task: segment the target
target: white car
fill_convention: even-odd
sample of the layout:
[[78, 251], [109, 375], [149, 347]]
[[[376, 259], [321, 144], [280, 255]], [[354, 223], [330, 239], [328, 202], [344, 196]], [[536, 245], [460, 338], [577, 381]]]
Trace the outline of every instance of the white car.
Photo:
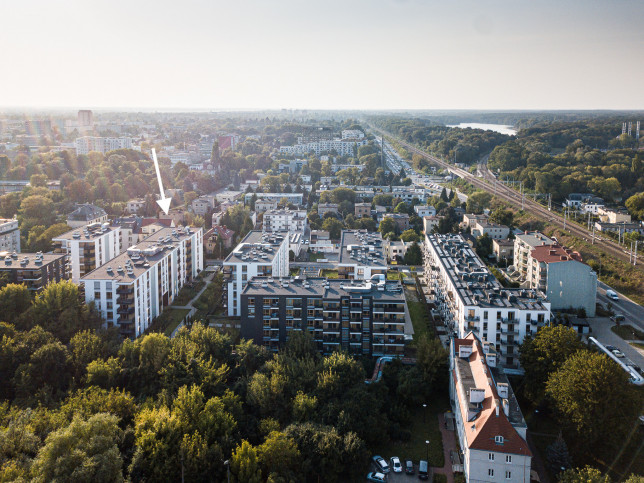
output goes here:
[[618, 358], [623, 358], [626, 356], [618, 349], [616, 349], [611, 352]]
[[400, 459], [396, 456], [390, 458], [390, 465], [394, 473], [402, 473], [403, 469]]

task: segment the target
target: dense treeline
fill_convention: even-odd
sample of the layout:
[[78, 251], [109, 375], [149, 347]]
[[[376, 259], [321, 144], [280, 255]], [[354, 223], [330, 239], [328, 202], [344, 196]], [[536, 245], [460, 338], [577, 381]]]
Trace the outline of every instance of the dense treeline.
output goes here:
[[[471, 164], [478, 160], [481, 156], [491, 151], [494, 147], [503, 143], [512, 137], [497, 132], [478, 129], [472, 129], [450, 128], [444, 125], [438, 125], [433, 121], [422, 119], [407, 119], [387, 117], [378, 117], [373, 119], [374, 124], [406, 141], [414, 144], [427, 151], [435, 153], [453, 162]], [[413, 163], [415, 168], [422, 170], [427, 166], [427, 162], [421, 157], [415, 157]]]
[[389, 365], [380, 383], [366, 385], [366, 369], [373, 361], [355, 359], [341, 352], [321, 357], [308, 333], [295, 332], [282, 352], [274, 355], [248, 341], [235, 342], [230, 336], [196, 323], [190, 328], [182, 328], [173, 340], [157, 332], [123, 343], [113, 331], [99, 329], [100, 320], [90, 317], [91, 308], [81, 305], [71, 283], [51, 284], [34, 302], [13, 284], [0, 290], [1, 307], [16, 307], [13, 312], [3, 312], [3, 318], [14, 323], [0, 323], [0, 398], [0, 481], [124, 481], [179, 481], [183, 472], [186, 481], [223, 481], [226, 477], [225, 459], [229, 461], [235, 481], [315, 481], [322, 471], [326, 481], [357, 480], [367, 468], [369, 451], [384, 440], [404, 440], [410, 437], [411, 411], [446, 386], [447, 356], [439, 341], [422, 338], [417, 342], [417, 366]]

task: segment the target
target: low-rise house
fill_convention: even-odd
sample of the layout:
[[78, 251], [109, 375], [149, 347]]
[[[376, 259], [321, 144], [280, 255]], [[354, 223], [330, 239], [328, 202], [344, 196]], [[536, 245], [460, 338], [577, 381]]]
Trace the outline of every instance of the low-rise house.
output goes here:
[[138, 198], [136, 199], [132, 199], [127, 202], [126, 207], [126, 212], [130, 214], [139, 214], [145, 207], [147, 201], [143, 198]]
[[476, 237], [487, 235], [493, 239], [504, 239], [508, 237], [510, 232], [509, 227], [493, 223], [485, 222], [477, 222], [471, 231], [471, 234]]
[[212, 195], [203, 195], [194, 200], [191, 204], [191, 208], [193, 212], [197, 215], [201, 216], [205, 216], [210, 210], [214, 209], [216, 202], [216, 197]]
[[597, 214], [599, 215], [600, 221], [614, 224], [621, 223], [629, 223], [632, 221], [631, 216], [626, 209], [611, 209], [604, 207], [597, 209]]
[[371, 203], [356, 203], [355, 206], [355, 217], [358, 218], [371, 217]]
[[108, 221], [108, 216], [104, 209], [103, 209], [91, 204], [82, 204], [77, 206], [76, 210], [71, 213], [67, 216], [67, 224], [72, 228], [78, 228], [97, 223], [104, 223]]
[[434, 216], [424, 216], [423, 219], [423, 228], [425, 233], [427, 234], [431, 233], [435, 226], [436, 228], [440, 222], [440, 220], [444, 218], [443, 216], [438, 216], [432, 215]]
[[433, 206], [421, 205], [414, 205], [414, 210], [419, 217], [430, 216], [435, 216], [436, 214], [436, 210]]
[[212, 255], [224, 248], [231, 248], [234, 240], [235, 232], [229, 229], [225, 226], [216, 225], [204, 233], [204, 249], [207, 254]]
[[460, 226], [464, 229], [473, 229], [477, 223], [484, 223], [488, 221], [488, 215], [482, 214], [463, 214], [463, 220]]
[[626, 233], [639, 232], [640, 234], [644, 234], [644, 228], [640, 223], [634, 222], [621, 222], [617, 223], [603, 222], [599, 221], [594, 224], [596, 230], [602, 232], [610, 232], [622, 235]]
[[329, 213], [338, 214], [338, 204], [334, 203], [319, 203], [318, 206], [318, 214], [320, 218], [323, 218], [326, 213]]
[[493, 251], [497, 261], [507, 261], [512, 262], [514, 258], [514, 241], [506, 239], [493, 239], [492, 243]]

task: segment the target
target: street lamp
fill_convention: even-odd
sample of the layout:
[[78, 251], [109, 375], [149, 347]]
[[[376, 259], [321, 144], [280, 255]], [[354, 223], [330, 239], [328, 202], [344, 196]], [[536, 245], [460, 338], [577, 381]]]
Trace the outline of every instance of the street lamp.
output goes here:
[[430, 441], [428, 440], [425, 441], [426, 445], [426, 460], [428, 463], [429, 465], [429, 445]]
[[424, 409], [423, 412], [423, 420], [425, 424], [426, 422], [426, 409], [427, 405], [426, 403], [422, 403], [424, 404], [422, 405]]
[[224, 463], [224, 465], [227, 469], [227, 482], [230, 483], [230, 462], [229, 460], [225, 460]]

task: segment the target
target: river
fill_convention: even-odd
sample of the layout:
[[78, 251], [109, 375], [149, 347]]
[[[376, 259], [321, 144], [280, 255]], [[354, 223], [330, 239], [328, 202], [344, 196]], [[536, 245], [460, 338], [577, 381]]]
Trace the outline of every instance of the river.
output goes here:
[[446, 127], [456, 127], [464, 129], [467, 128], [489, 130], [498, 132], [502, 134], [511, 135], [516, 135], [518, 131], [509, 125], [494, 124], [476, 123], [461, 123], [457, 125], [449, 125]]

